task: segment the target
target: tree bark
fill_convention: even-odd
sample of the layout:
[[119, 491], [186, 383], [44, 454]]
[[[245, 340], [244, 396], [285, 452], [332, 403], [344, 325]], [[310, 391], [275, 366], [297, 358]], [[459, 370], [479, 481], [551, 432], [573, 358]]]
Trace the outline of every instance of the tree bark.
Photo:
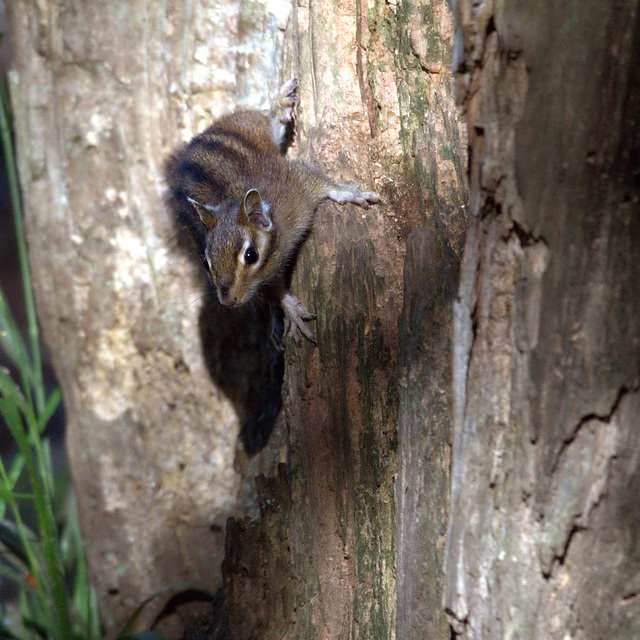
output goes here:
[[[355, 17], [351, 7], [328, 2], [296, 8], [292, 31], [299, 58], [302, 96], [298, 126], [300, 153], [321, 163], [332, 176], [361, 182], [383, 194], [386, 206], [365, 211], [328, 205], [321, 207], [313, 234], [300, 255], [293, 286], [317, 314], [318, 347], [287, 351], [284, 403], [289, 436], [288, 492], [283, 498], [282, 483], [266, 489], [260, 522], [235, 524], [224, 564], [234, 638], [306, 638], [448, 638], [449, 632], [441, 607], [442, 559], [448, 492], [447, 482], [451, 432], [450, 357], [451, 301], [457, 285], [457, 264], [466, 225], [463, 138], [456, 114], [453, 79], [442, 61], [454, 39], [451, 17], [441, 2], [423, 8], [417, 4], [357, 6]], [[242, 551], [256, 547], [270, 550], [257, 561]], [[431, 465], [424, 471], [425, 450]], [[290, 608], [265, 603], [291, 603]]]
[[[398, 579], [398, 638], [449, 637], [440, 606], [451, 431], [450, 312], [466, 225], [464, 135], [455, 106], [449, 60], [454, 28], [444, 1], [346, 4], [340, 0], [305, 3], [128, 3], [127, 7], [55, 0], [44, 3], [15, 0], [10, 11], [17, 66], [12, 83], [30, 249], [41, 322], [63, 390], [68, 417], [68, 444], [92, 575], [110, 628], [145, 598], [181, 578], [217, 587], [225, 517], [260, 513], [258, 520], [233, 520], [227, 532], [225, 567], [229, 617], [237, 637], [394, 638]], [[301, 79], [295, 155], [321, 165], [332, 178], [356, 182], [381, 194], [384, 205], [365, 210], [328, 204], [319, 209], [315, 230], [300, 254], [292, 289], [317, 316], [318, 347], [287, 344], [283, 362], [267, 347], [266, 326], [245, 316], [223, 313], [203, 290], [162, 206], [161, 161], [174, 146], [235, 105], [266, 107], [282, 81], [294, 75]], [[284, 365], [283, 413], [272, 434], [246, 431], [247, 418], [263, 410], [272, 417], [278, 411]], [[256, 497], [247, 486], [260, 471], [273, 476], [277, 461], [286, 463], [274, 480], [260, 479]]]
[[405, 640], [449, 639], [449, 628], [441, 606], [443, 578], [442, 569], [444, 542], [448, 516], [452, 409], [451, 380], [452, 351], [451, 338], [452, 303], [457, 289], [459, 262], [465, 235], [467, 193], [465, 137], [456, 104], [451, 61], [454, 33], [452, 16], [443, 2], [419, 5], [401, 4], [397, 61], [400, 70], [399, 94], [403, 126], [402, 134], [408, 169], [418, 187], [416, 209], [426, 211], [427, 221], [421, 221], [407, 237], [402, 311], [399, 322], [399, 376], [398, 469], [396, 481], [396, 563], [397, 613], [396, 636]]
[[640, 187], [638, 163], [640, 149], [638, 64], [640, 53], [640, 18], [638, 2], [549, 4], [524, 1], [479, 4], [461, 0], [457, 4], [460, 44], [456, 71], [470, 139], [471, 210], [454, 321], [454, 435], [451, 513], [447, 542], [444, 604], [458, 638], [630, 638], [639, 636], [637, 479], [640, 394]]
[[[290, 11], [289, 3], [270, 2], [269, 10], [253, 3], [165, 3], [136, 1], [124, 3], [16, 0], [8, 5], [15, 64], [11, 84], [29, 248], [40, 321], [63, 392], [67, 419], [67, 443], [92, 578], [107, 628], [113, 628], [146, 598], [179, 582], [197, 583], [214, 590], [221, 584], [220, 574], [226, 517], [245, 511], [236, 501], [244, 491], [242, 474], [233, 469], [241, 410], [216, 377], [212, 380], [201, 345], [202, 285], [191, 262], [177, 244], [173, 226], [163, 206], [162, 162], [170, 150], [241, 100], [263, 108], [276, 93], [284, 27]], [[228, 322], [213, 335], [204, 335], [208, 345], [218, 348], [232, 332]], [[235, 374], [238, 387], [248, 388], [251, 368]], [[256, 360], [255, 335], [241, 336], [252, 349]]]

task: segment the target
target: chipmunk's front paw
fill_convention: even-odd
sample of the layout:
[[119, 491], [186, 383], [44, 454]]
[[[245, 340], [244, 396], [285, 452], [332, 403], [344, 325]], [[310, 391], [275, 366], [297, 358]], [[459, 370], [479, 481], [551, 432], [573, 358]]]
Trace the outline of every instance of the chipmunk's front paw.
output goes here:
[[295, 107], [299, 100], [298, 87], [298, 78], [292, 78], [284, 84], [280, 90], [279, 96], [271, 111], [272, 135], [274, 141], [284, 155], [291, 143], [293, 138], [293, 116]]
[[351, 202], [360, 206], [366, 209], [368, 208], [370, 204], [377, 204], [381, 202], [381, 198], [376, 193], [364, 191], [360, 191], [358, 188], [358, 191], [353, 195], [352, 199], [346, 201]]
[[289, 123], [293, 118], [293, 111], [299, 100], [298, 89], [299, 84], [298, 79], [294, 77], [283, 85], [280, 91], [280, 122], [284, 124]]
[[354, 203], [366, 209], [371, 204], [377, 204], [381, 202], [381, 198], [376, 193], [361, 190], [359, 185], [339, 183], [335, 189], [331, 190], [328, 194], [329, 199], [339, 204]]
[[287, 333], [291, 335], [298, 345], [300, 342], [300, 334], [304, 335], [311, 343], [317, 344], [313, 333], [305, 323], [317, 319], [316, 315], [308, 312], [298, 298], [288, 293], [282, 298], [282, 307], [289, 322]]

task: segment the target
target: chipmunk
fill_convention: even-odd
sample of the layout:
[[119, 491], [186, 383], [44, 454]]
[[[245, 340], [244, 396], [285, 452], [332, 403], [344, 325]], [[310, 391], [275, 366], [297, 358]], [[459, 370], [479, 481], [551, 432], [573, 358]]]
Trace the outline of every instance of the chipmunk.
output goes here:
[[238, 111], [222, 117], [169, 158], [165, 167], [169, 207], [193, 237], [221, 304], [228, 307], [242, 306], [259, 294], [281, 305], [290, 324], [290, 331], [298, 341], [300, 332], [313, 343], [315, 339], [306, 322], [316, 319], [286, 287], [287, 274], [303, 241], [311, 230], [318, 205], [327, 198], [342, 205], [349, 202], [367, 208], [369, 204], [381, 202], [377, 194], [360, 190], [358, 185], [333, 182], [318, 170], [297, 161], [289, 161], [284, 155], [290, 142], [294, 108], [298, 100], [298, 81], [294, 78], [285, 84], [270, 118], [260, 112], [250, 110]]

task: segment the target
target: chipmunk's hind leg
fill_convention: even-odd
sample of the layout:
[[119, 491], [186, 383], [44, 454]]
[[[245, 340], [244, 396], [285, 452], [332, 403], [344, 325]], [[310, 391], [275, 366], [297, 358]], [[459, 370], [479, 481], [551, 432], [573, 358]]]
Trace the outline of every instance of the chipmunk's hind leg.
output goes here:
[[294, 110], [296, 105], [299, 101], [298, 88], [298, 78], [292, 78], [281, 87], [278, 98], [272, 109], [271, 115], [272, 127], [272, 133], [274, 141], [279, 148], [284, 155], [294, 139]]

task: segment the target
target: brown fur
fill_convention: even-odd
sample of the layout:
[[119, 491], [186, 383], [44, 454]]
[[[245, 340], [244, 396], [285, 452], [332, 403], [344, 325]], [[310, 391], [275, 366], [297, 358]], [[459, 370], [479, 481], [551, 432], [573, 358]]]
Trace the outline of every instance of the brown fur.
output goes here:
[[[352, 202], [365, 206], [380, 199], [374, 194], [360, 191], [357, 185], [337, 184], [303, 163], [287, 161], [281, 150], [284, 145], [284, 124], [290, 123], [293, 106], [297, 100], [297, 81], [293, 80], [286, 85], [287, 93], [281, 103], [281, 117], [273, 120], [256, 111], [239, 111], [222, 117], [169, 158], [165, 168], [169, 207], [191, 234], [206, 262], [221, 303], [230, 306], [242, 304], [250, 300], [259, 290], [280, 302], [286, 294], [285, 275], [301, 243], [311, 229], [317, 207], [326, 197], [341, 203]], [[282, 131], [283, 140], [274, 140], [274, 131]], [[254, 264], [252, 250], [258, 257]], [[300, 328], [299, 313], [296, 322]]]

